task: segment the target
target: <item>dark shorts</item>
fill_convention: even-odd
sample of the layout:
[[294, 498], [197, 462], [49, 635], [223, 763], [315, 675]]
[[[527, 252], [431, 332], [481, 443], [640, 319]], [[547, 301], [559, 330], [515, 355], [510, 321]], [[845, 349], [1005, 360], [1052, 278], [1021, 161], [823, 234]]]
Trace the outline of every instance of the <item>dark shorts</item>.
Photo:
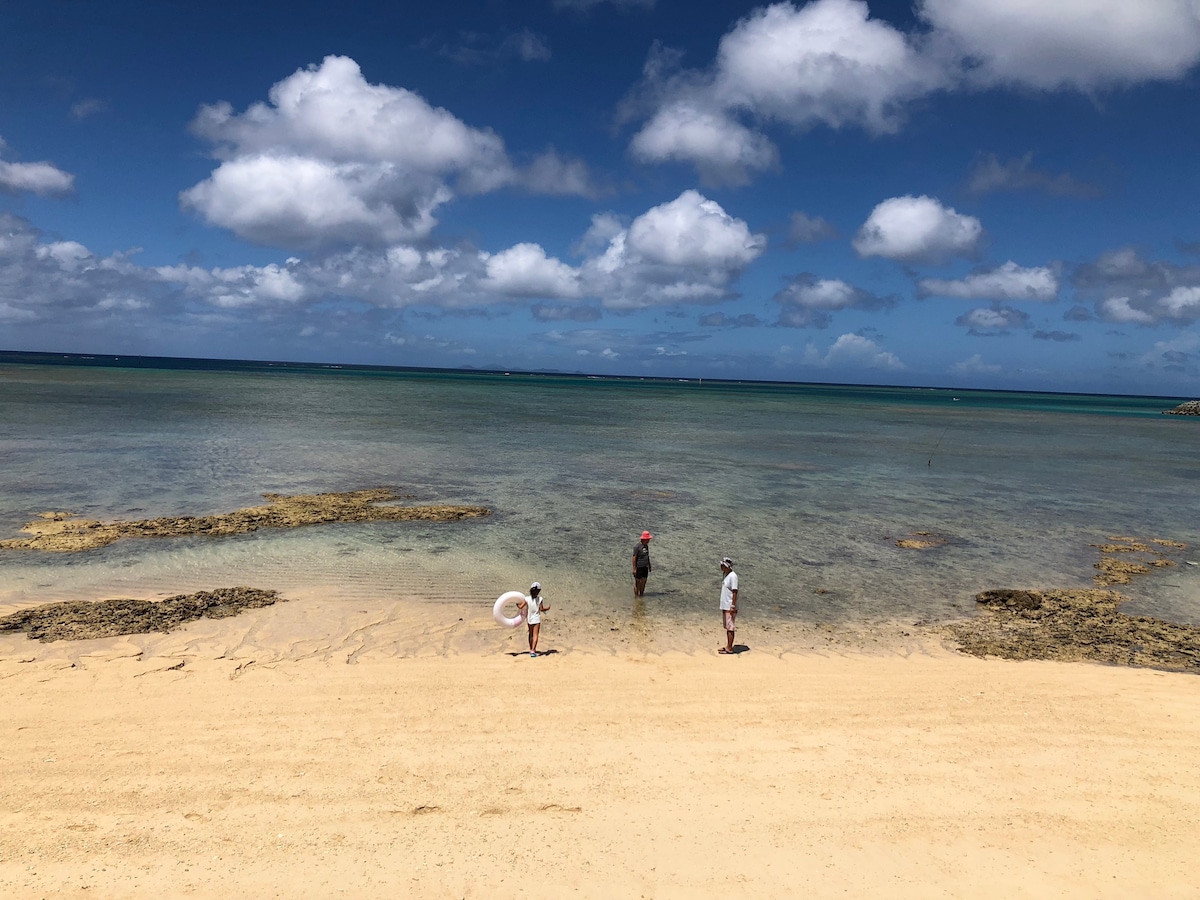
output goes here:
[[638, 568], [634, 574], [634, 579], [644, 579], [648, 578], [649, 572], [649, 568]]

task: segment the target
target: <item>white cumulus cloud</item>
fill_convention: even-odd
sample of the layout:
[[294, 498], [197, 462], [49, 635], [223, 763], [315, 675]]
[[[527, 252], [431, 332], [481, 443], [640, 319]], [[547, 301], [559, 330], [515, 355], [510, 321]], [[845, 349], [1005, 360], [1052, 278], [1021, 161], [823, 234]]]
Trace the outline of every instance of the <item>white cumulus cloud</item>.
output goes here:
[[921, 295], [974, 300], [1020, 301], [1053, 302], [1058, 298], [1059, 282], [1057, 274], [1049, 267], [1023, 268], [1010, 260], [993, 270], [973, 273], [961, 279], [923, 279], [918, 283]]
[[[62, 197], [70, 195], [74, 190], [74, 176], [45, 161], [33, 162], [10, 162], [0, 159], [0, 191], [12, 193], [32, 193], [36, 195], [48, 197]], [[8, 145], [0, 138], [0, 152], [4, 151]]]
[[206, 269], [192, 266], [173, 266], [159, 267], [154, 270], [163, 281], [181, 286], [190, 297], [203, 300], [218, 308], [231, 309], [246, 307], [276, 307], [296, 304], [305, 299], [309, 290], [303, 271], [295, 271], [299, 261], [293, 259], [283, 266], [270, 264], [261, 267], [249, 265], [235, 267]]
[[724, 267], [742, 267], [760, 255], [765, 246], [765, 237], [753, 235], [744, 221], [732, 217], [717, 203], [692, 190], [686, 190], [675, 200], [653, 208], [634, 220], [628, 232], [630, 249], [649, 262], [677, 266]]
[[1156, 323], [1155, 317], [1149, 313], [1132, 305], [1128, 297], [1113, 297], [1102, 300], [1098, 305], [1098, 311], [1102, 319], [1109, 322], [1125, 324], [1152, 325]]
[[1028, 314], [1008, 306], [998, 305], [991, 307], [978, 308], [970, 311], [956, 319], [955, 324], [967, 327], [972, 335], [994, 335], [1007, 333], [1010, 328], [1025, 328], [1030, 320]]
[[694, 163], [705, 184], [746, 184], [751, 171], [773, 169], [778, 163], [778, 153], [773, 143], [763, 135], [747, 128], [721, 110], [703, 107], [693, 102], [681, 101], [662, 107], [634, 137], [630, 145], [631, 154], [637, 159], [648, 162], [682, 161]]
[[0, 212], [0, 304], [6, 309], [5, 318], [10, 321], [46, 322], [67, 321], [77, 328], [88, 328], [91, 315], [103, 310], [143, 308], [149, 299], [161, 297], [164, 292], [156, 274], [131, 262], [136, 249], [104, 256], [97, 255], [79, 243], [70, 241], [44, 242], [40, 233], [25, 219]]
[[1139, 358], [1142, 365], [1151, 368], [1158, 368], [1185, 373], [1194, 376], [1200, 372], [1200, 334], [1188, 332], [1168, 341], [1156, 342], [1151, 350]]
[[957, 213], [954, 209], [943, 206], [938, 200], [925, 196], [904, 196], [885, 200], [876, 206], [854, 239], [853, 246], [862, 257], [877, 256], [904, 262], [939, 262], [953, 256], [968, 256], [975, 251], [983, 235], [982, 225], [977, 218]]
[[742, 124], [736, 117], [747, 114], [759, 123], [775, 121], [800, 129], [820, 124], [835, 128], [856, 125], [875, 133], [893, 132], [900, 125], [902, 104], [941, 85], [947, 79], [938, 66], [923, 58], [906, 35], [881, 20], [871, 19], [867, 4], [858, 0], [816, 0], [807, 4], [777, 3], [752, 11], [722, 38], [713, 64], [703, 72], [664, 73], [655, 60], [647, 66], [647, 91], [657, 96], [657, 108], [631, 142], [631, 153], [645, 162], [681, 161], [693, 163], [707, 182], [741, 184], [754, 172], [776, 167], [778, 151], [765, 135]]
[[312, 249], [360, 244], [382, 246], [426, 238], [437, 223], [436, 210], [457, 194], [487, 192], [512, 184], [540, 193], [594, 195], [597, 191], [584, 164], [548, 150], [521, 172], [510, 161], [502, 139], [490, 129], [470, 127], [445, 109], [433, 107], [419, 95], [403, 88], [367, 82], [354, 59], [330, 55], [321, 63], [295, 72], [270, 88], [267, 102], [257, 102], [239, 115], [227, 102], [203, 106], [191, 124], [194, 132], [212, 143], [219, 165], [208, 178], [179, 195], [184, 206], [199, 212], [207, 221], [258, 243], [291, 248]]
[[1180, 77], [1200, 60], [1200, 9], [1193, 0], [923, 0], [920, 15], [932, 25], [937, 43], [965, 59], [971, 79], [984, 84], [1012, 84], [1043, 89], [1071, 88], [1088, 91], [1098, 88]]
[[1200, 286], [1191, 285], [1177, 287], [1159, 301], [1158, 306], [1164, 315], [1172, 319], [1188, 321], [1193, 321], [1200, 317]]
[[1132, 248], [1120, 248], [1100, 254], [1095, 261], [1079, 265], [1071, 276], [1078, 293], [1097, 296], [1096, 311], [1098, 318], [1108, 322], [1149, 326], [1187, 324], [1200, 320], [1200, 265], [1181, 265], [1165, 260], [1146, 260]]
[[562, 305], [535, 304], [534, 315], [543, 320], [595, 321], [602, 311], [716, 302], [732, 296], [732, 284], [742, 270], [765, 250], [766, 239], [703, 195], [689, 190], [673, 200], [651, 208], [626, 225], [615, 213], [598, 214], [578, 246], [583, 259], [576, 267], [549, 255], [539, 243], [522, 242], [492, 253], [466, 246], [441, 247], [405, 242], [316, 251], [304, 258], [290, 257], [281, 263], [220, 267], [185, 264], [143, 267], [132, 262], [133, 251], [99, 257], [77, 241], [47, 241], [23, 219], [0, 213], [0, 302], [5, 322], [70, 321], [83, 327], [86, 312], [130, 313], [151, 309], [164, 320], [233, 323], [240, 317], [294, 315], [302, 311], [319, 314], [323, 304], [352, 301], [380, 309], [486, 310], [534, 299], [560, 301]]
[[532, 243], [521, 243], [493, 255], [484, 254], [486, 276], [481, 285], [486, 289], [512, 296], [565, 299], [580, 297], [579, 271], [556, 259], [548, 258], [540, 245]]
[[981, 374], [990, 375], [1000, 373], [1001, 365], [986, 363], [980, 354], [975, 354], [970, 357], [952, 365], [949, 370], [952, 374], [963, 375], [977, 375]]
[[868, 4], [857, 0], [816, 0], [807, 4], [776, 3], [750, 13], [722, 38], [716, 60], [712, 91], [715, 100], [725, 108], [753, 110], [754, 114], [801, 126], [820, 123], [836, 128], [855, 123], [878, 133], [894, 131], [898, 124], [898, 108], [902, 103], [944, 83], [944, 76], [937, 67], [921, 57], [907, 36], [881, 20], [870, 18]]
[[485, 191], [512, 181], [513, 172], [501, 139], [490, 130], [470, 127], [445, 110], [433, 107], [417, 94], [402, 88], [367, 83], [354, 59], [330, 55], [318, 66], [300, 70], [271, 87], [268, 103], [256, 103], [239, 115], [226, 102], [202, 107], [191, 126], [197, 134], [213, 142], [220, 164], [209, 178], [181, 194], [181, 201], [213, 223], [259, 243], [298, 248], [357, 243], [385, 244], [427, 236], [436, 222], [434, 211], [453, 196], [453, 191]]
[[[603, 215], [594, 218], [591, 230], [580, 246], [597, 248], [581, 267], [586, 293], [600, 297], [604, 306], [617, 309], [716, 301], [729, 297], [729, 286], [733, 279], [766, 249], [766, 237], [751, 232], [746, 222], [729, 215], [719, 204], [690, 189], [672, 201], [656, 206], [634, 219], [628, 228], [621, 228], [615, 217]], [[607, 239], [601, 251], [598, 246], [603, 238]]]
[[[777, 2], [751, 11], [723, 36], [711, 65], [697, 70], [667, 72], [660, 64], [662, 51], [648, 64], [641, 94], [651, 99], [646, 125], [632, 138], [631, 151], [642, 161], [686, 161], [710, 181], [744, 182], [755, 171], [776, 166], [777, 150], [761, 130], [776, 122], [793, 127], [860, 128], [875, 135], [895, 132], [903, 125], [912, 102], [938, 91], [967, 91], [1007, 86], [1023, 89], [1097, 91], [1157, 80], [1181, 78], [1200, 61], [1200, 6], [1190, 0], [919, 0], [919, 26], [906, 32], [870, 15], [869, 5], [861, 0], [813, 0], [807, 3]], [[1068, 178], [1046, 179], [1041, 173], [1012, 172], [1003, 181], [1073, 193], [1091, 189]]]
[[795, 278], [782, 290], [775, 295], [774, 300], [782, 306], [778, 324], [790, 327], [827, 327], [832, 319], [831, 312], [853, 308], [871, 310], [891, 306], [895, 302], [890, 298], [881, 298], [838, 279], [819, 279], [808, 273]]
[[905, 365], [896, 355], [881, 348], [873, 340], [854, 333], [846, 333], [837, 338], [824, 355], [813, 345], [807, 345], [803, 360], [804, 364], [826, 368], [837, 367], [855, 370], [860, 369], [879, 369], [893, 371], [905, 369]]
[[208, 221], [259, 243], [283, 247], [310, 248], [327, 244], [377, 244], [426, 237], [437, 222], [433, 211], [452, 196], [449, 188], [434, 177], [399, 181], [394, 170], [386, 164], [336, 163], [323, 159], [277, 153], [267, 153], [238, 157], [222, 163], [209, 178], [181, 194], [184, 205], [200, 211]]

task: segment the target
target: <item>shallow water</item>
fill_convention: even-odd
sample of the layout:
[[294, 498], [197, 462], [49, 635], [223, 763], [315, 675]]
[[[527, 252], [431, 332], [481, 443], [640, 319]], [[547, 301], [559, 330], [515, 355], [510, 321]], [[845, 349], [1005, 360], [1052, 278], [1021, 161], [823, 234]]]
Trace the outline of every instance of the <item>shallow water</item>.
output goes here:
[[[488, 505], [495, 515], [471, 522], [332, 525], [223, 538], [133, 539], [72, 556], [0, 550], [0, 604], [121, 596], [149, 597], [236, 584], [298, 592], [319, 590], [354, 601], [490, 599], [538, 579], [562, 615], [606, 615], [633, 607], [629, 557], [642, 528], [651, 529], [654, 570], [640, 615], [666, 622], [710, 615], [717, 602], [719, 556], [732, 555], [741, 577], [744, 613], [761, 621], [838, 622], [951, 618], [972, 610], [974, 592], [995, 588], [1090, 586], [1097, 543], [1114, 534], [1188, 542], [1176, 568], [1158, 570], [1122, 590], [1134, 599], [1125, 610], [1200, 623], [1200, 566], [1196, 514], [1200, 420], [1160, 415], [1177, 400], [917, 389], [677, 382], [266, 366], [235, 371], [0, 364], [0, 536], [11, 536], [36, 513], [56, 508], [103, 520], [221, 512], [260, 503], [263, 492], [302, 493], [391, 485], [421, 501]], [[931, 551], [902, 550], [894, 540], [927, 531], [947, 540]]]

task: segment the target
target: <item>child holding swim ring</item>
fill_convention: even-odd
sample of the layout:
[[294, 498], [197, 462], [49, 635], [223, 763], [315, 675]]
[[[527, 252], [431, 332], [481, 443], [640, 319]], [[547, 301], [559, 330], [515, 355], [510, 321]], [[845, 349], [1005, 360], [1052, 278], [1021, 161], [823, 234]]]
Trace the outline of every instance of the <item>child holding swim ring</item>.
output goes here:
[[530, 588], [530, 594], [517, 604], [521, 612], [525, 613], [528, 630], [528, 639], [531, 658], [536, 658], [542, 612], [548, 612], [551, 606], [541, 595], [541, 584], [535, 581]]

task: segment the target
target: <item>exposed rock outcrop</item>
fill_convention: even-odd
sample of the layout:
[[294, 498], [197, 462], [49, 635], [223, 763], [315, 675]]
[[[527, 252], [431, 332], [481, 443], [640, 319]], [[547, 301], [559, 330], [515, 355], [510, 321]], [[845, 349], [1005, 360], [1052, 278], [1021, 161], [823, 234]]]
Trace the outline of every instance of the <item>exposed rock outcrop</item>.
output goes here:
[[[1098, 587], [1107, 587], [1114, 584], [1129, 584], [1132, 576], [1148, 574], [1153, 568], [1169, 568], [1177, 564], [1167, 556], [1169, 552], [1187, 549], [1186, 543], [1169, 539], [1153, 538], [1146, 540], [1125, 536], [1110, 536], [1108, 543], [1094, 545], [1104, 554], [1094, 566], [1100, 572], [1093, 578]], [[1120, 559], [1112, 554], [1134, 554], [1133, 558]]]
[[1117, 606], [1127, 599], [1113, 590], [991, 590], [975, 596], [986, 612], [977, 618], [946, 626], [962, 652], [981, 657], [994, 656], [1010, 659], [1081, 660], [1200, 673], [1200, 627], [1174, 623], [1150, 617], [1131, 617], [1117, 611]]
[[91, 639], [154, 632], [166, 632], [184, 623], [202, 618], [223, 618], [236, 615], [243, 610], [266, 607], [283, 600], [276, 591], [244, 587], [233, 587], [186, 595], [178, 595], [159, 601], [128, 599], [112, 599], [98, 602], [70, 601], [40, 605], [0, 618], [0, 632], [26, 631], [30, 638], [45, 642]]
[[1177, 415], [1200, 416], [1200, 400], [1187, 401], [1169, 410], [1164, 411], [1162, 414]]
[[297, 495], [263, 494], [270, 504], [216, 515], [167, 517], [131, 522], [105, 522], [79, 519], [69, 512], [47, 512], [39, 515], [39, 521], [28, 523], [20, 530], [31, 537], [0, 541], [0, 549], [26, 549], [59, 552], [74, 552], [102, 547], [124, 537], [167, 537], [189, 535], [221, 536], [252, 532], [261, 527], [290, 528], [324, 523], [378, 521], [451, 521], [491, 515], [487, 507], [443, 505], [415, 506], [383, 505], [404, 499], [389, 487], [349, 492]]

